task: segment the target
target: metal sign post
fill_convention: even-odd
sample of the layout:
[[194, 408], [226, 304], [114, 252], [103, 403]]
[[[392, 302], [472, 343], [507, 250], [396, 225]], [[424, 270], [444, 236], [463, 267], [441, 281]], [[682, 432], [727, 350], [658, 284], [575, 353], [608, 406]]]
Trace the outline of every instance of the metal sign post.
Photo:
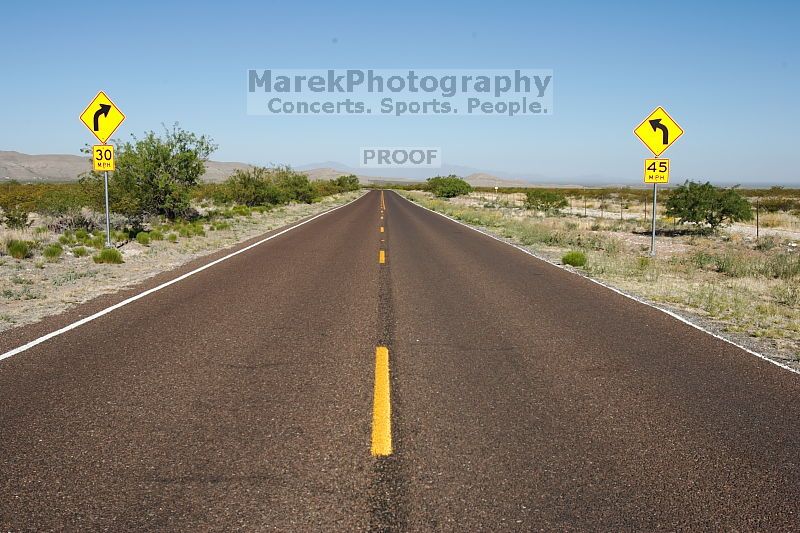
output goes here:
[[654, 257], [656, 254], [656, 216], [657, 194], [657, 183], [653, 183], [653, 191], [652, 214], [652, 227], [651, 244], [650, 255]]
[[110, 220], [109, 195], [109, 190], [108, 173], [107, 170], [104, 174], [104, 183], [105, 205], [106, 229], [106, 247], [111, 247]]

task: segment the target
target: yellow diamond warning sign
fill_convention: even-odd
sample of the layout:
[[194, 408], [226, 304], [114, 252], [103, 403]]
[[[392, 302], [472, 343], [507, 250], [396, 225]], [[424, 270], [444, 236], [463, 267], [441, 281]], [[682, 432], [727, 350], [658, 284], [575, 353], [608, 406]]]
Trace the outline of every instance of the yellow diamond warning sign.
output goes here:
[[106, 143], [114, 132], [125, 119], [125, 116], [107, 96], [101, 90], [79, 117], [86, 127], [98, 138], [101, 143]]
[[653, 153], [656, 157], [660, 155], [680, 137], [684, 132], [662, 107], [657, 107], [639, 126], [635, 128], [634, 133]]

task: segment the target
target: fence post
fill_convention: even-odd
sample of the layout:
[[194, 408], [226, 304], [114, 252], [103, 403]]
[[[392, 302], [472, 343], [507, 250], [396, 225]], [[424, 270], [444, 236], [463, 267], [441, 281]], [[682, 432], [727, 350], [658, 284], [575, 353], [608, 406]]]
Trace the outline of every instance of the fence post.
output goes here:
[[760, 235], [760, 222], [759, 218], [760, 212], [760, 197], [757, 197], [756, 202], [756, 238], [757, 242], [758, 242]]

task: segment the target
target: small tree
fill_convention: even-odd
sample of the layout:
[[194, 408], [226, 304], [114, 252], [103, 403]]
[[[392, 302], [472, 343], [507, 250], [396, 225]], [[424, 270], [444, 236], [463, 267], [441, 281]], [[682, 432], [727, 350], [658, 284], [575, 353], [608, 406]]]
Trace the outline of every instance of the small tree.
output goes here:
[[358, 177], [355, 175], [351, 174], [349, 175], [344, 175], [332, 180], [338, 188], [339, 187], [342, 191], [352, 191], [360, 189], [360, 183]]
[[560, 210], [568, 205], [566, 197], [562, 194], [558, 192], [544, 189], [531, 189], [526, 191], [526, 200], [525, 204], [526, 208], [545, 212], [549, 214], [557, 214]]
[[752, 210], [750, 204], [739, 192], [736, 187], [725, 189], [716, 187], [707, 182], [702, 184], [687, 180], [683, 185], [678, 186], [675, 190], [671, 191], [666, 203], [666, 215], [679, 218], [679, 223], [707, 224], [714, 231], [723, 224], [752, 219]]
[[472, 187], [464, 180], [454, 175], [447, 176], [438, 176], [428, 179], [426, 185], [426, 189], [431, 192], [437, 197], [450, 198], [466, 194], [472, 191]]
[[[152, 215], [163, 215], [170, 219], [185, 215], [190, 207], [190, 193], [205, 172], [205, 164], [216, 146], [210, 138], [183, 130], [176, 125], [171, 130], [166, 128], [163, 137], [149, 131], [141, 140], [133, 136], [133, 141], [116, 145], [116, 171], [111, 175], [109, 186], [111, 209], [132, 219], [139, 219]], [[102, 176], [96, 172], [83, 177], [82, 181], [97, 207], [102, 205]]]
[[303, 203], [313, 203], [315, 196], [314, 189], [307, 175], [294, 171], [288, 166], [278, 166], [271, 170], [275, 184], [287, 195], [289, 201], [293, 201]]

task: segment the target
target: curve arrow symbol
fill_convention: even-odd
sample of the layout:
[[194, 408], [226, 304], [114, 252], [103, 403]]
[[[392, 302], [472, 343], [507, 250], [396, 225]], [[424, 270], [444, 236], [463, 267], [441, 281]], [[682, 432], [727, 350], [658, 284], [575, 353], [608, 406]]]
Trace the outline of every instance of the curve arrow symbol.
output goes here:
[[110, 110], [111, 110], [111, 106], [107, 104], [100, 104], [100, 108], [95, 112], [93, 119], [93, 130], [98, 132], [99, 128], [99, 119], [100, 115], [107, 117]]
[[661, 123], [661, 118], [657, 119], [648, 120], [654, 132], [659, 128], [662, 132], [662, 144], [666, 145], [669, 144], [669, 133], [667, 127]]

